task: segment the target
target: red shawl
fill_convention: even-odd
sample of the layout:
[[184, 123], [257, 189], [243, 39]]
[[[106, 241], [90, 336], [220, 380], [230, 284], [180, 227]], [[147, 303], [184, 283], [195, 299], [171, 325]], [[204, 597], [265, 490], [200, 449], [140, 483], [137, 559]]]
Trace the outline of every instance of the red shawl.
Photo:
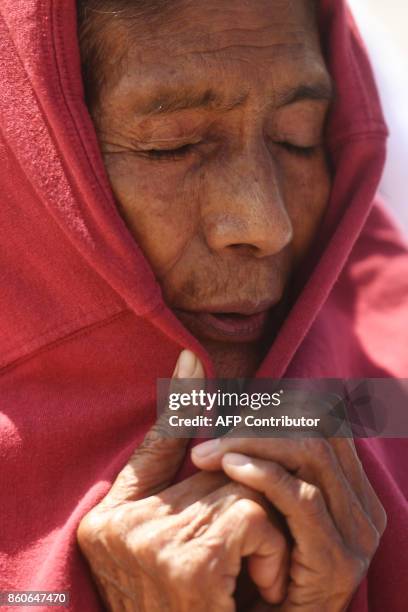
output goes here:
[[[79, 520], [104, 494], [154, 419], [156, 377], [170, 376], [181, 347], [193, 348], [203, 360], [209, 377], [214, 369], [202, 347], [180, 324], [162, 301], [161, 293], [150, 268], [117, 211], [106, 176], [92, 123], [83, 98], [74, 0], [0, 0], [0, 258], [1, 289], [0, 326], [0, 449], [1, 465], [0, 530], [0, 590], [71, 590], [71, 609], [92, 612], [103, 609], [74, 537]], [[408, 377], [408, 250], [375, 198], [385, 156], [386, 131], [372, 74], [359, 36], [342, 0], [321, 1], [321, 32], [328, 65], [336, 84], [337, 98], [329, 121], [328, 146], [334, 169], [334, 183], [330, 204], [318, 241], [322, 251], [307, 272], [307, 281], [259, 371], [259, 376], [326, 377]], [[358, 449], [367, 472], [388, 513], [389, 525], [367, 575], [352, 604], [352, 612], [402, 612], [408, 609], [408, 511], [406, 499], [408, 478], [404, 462], [408, 457], [406, 440], [359, 440]], [[184, 475], [192, 469], [186, 463]]]

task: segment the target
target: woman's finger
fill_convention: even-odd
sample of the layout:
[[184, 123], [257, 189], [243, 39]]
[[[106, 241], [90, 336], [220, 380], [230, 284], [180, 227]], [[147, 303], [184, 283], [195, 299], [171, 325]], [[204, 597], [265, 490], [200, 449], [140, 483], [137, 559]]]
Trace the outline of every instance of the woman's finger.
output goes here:
[[[166, 424], [169, 412], [165, 411], [147, 433], [143, 441], [135, 450], [124, 467], [118, 475], [107, 495], [101, 503], [107, 506], [114, 506], [126, 502], [145, 498], [167, 488], [176, 474], [184, 458], [189, 439], [170, 437]], [[194, 379], [200, 381], [204, 380], [205, 373], [200, 361], [191, 351], [185, 350], [180, 353], [173, 375], [172, 384], [176, 385], [181, 383], [182, 379]]]
[[236, 568], [234, 578], [238, 576], [240, 570], [242, 557], [249, 557], [249, 570], [251, 578], [258, 587], [264, 599], [270, 603], [279, 603], [284, 599], [288, 580], [289, 558], [288, 546], [284, 535], [269, 519], [267, 511], [252, 499], [242, 498], [235, 501], [226, 511], [219, 514], [218, 518], [211, 523], [204, 537], [205, 542], [217, 541], [221, 536], [224, 543], [224, 548], [229, 559], [228, 565]]
[[162, 506], [166, 506], [168, 512], [173, 514], [181, 512], [203, 499], [222, 488], [231, 481], [223, 472], [210, 473], [201, 471], [196, 473], [192, 476], [175, 484], [160, 492], [156, 496]]
[[360, 530], [366, 519], [366, 515], [356, 495], [342, 470], [335, 451], [326, 440], [313, 438], [296, 440], [275, 438], [271, 439], [244, 438], [226, 437], [215, 440], [196, 446], [192, 452], [192, 457], [195, 464], [202, 469], [216, 470], [221, 468], [223, 457], [227, 453], [238, 453], [277, 463], [301, 480], [317, 487], [323, 495], [335, 525], [346, 540], [351, 541], [359, 537]]
[[227, 453], [222, 460], [222, 466], [226, 474], [236, 481], [264, 494], [267, 498], [285, 517], [293, 537], [299, 546], [305, 550], [318, 548], [318, 541], [329, 538], [336, 542], [340, 542], [340, 537], [330, 516], [323, 498], [318, 488], [293, 476], [279, 464], [234, 453]]
[[[292, 604], [296, 602], [302, 589], [306, 588], [309, 596], [316, 597], [319, 602], [325, 599], [324, 592], [326, 588], [341, 604], [337, 609], [343, 609], [344, 602], [360, 583], [367, 569], [378, 544], [378, 539], [372, 542], [370, 549], [364, 549], [357, 540], [354, 547], [344, 541], [334, 524], [320, 490], [316, 487], [295, 477], [278, 464], [233, 453], [227, 453], [222, 460], [223, 469], [233, 479], [264, 494], [267, 498], [285, 517], [294, 540], [294, 545], [290, 573], [291, 581], [288, 591], [288, 597], [294, 597]], [[370, 528], [368, 523], [362, 528], [367, 532]]]

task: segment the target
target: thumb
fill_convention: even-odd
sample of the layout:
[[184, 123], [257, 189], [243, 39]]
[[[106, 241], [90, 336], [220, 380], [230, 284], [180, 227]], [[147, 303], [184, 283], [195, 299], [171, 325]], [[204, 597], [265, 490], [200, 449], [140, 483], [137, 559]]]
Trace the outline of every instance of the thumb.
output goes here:
[[[111, 489], [103, 501], [103, 505], [114, 506], [121, 504], [127, 501], [134, 501], [151, 496], [167, 488], [175, 476], [184, 457], [189, 439], [185, 438], [174, 438], [165, 434], [164, 420], [168, 414], [166, 409], [153, 426], [147, 433], [142, 443], [135, 451], [116, 479]], [[172, 378], [171, 387], [182, 379], [204, 379], [205, 374], [202, 364], [195, 354], [188, 350], [183, 350], [179, 356]]]

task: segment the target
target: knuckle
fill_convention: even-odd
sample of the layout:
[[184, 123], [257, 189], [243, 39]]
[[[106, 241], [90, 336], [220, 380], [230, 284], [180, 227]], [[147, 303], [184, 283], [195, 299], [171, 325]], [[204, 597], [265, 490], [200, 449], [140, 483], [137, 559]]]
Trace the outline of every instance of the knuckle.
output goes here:
[[245, 520], [245, 519], [250, 520], [258, 518], [264, 518], [266, 514], [264, 509], [253, 500], [245, 498], [237, 500], [234, 506], [236, 513]]
[[123, 535], [124, 529], [126, 522], [126, 514], [127, 506], [120, 506], [109, 513], [105, 522], [103, 533], [106, 542], [114, 544], [117, 540], [119, 536]]
[[322, 515], [326, 508], [324, 498], [319, 488], [306, 482], [302, 482], [299, 486], [298, 501], [300, 506], [305, 514], [314, 517], [318, 517]]
[[268, 467], [268, 480], [270, 484], [274, 487], [278, 487], [287, 488], [292, 484], [293, 478], [289, 472], [276, 463], [271, 463]]
[[239, 517], [240, 526], [245, 529], [250, 527], [252, 529], [260, 528], [268, 521], [267, 508], [263, 501], [261, 503], [248, 499], [239, 499], [234, 505], [234, 510], [237, 517]]
[[[138, 512], [134, 510], [134, 504], [131, 509], [128, 503], [103, 512], [91, 513], [90, 518], [87, 518], [87, 522], [91, 521], [92, 532], [93, 536], [93, 543], [98, 545], [100, 549], [104, 549], [107, 555], [113, 554], [114, 556], [131, 558], [133, 553], [132, 546], [133, 542], [137, 542], [138, 546], [136, 552], [141, 553], [145, 540], [141, 526], [141, 521], [138, 517]], [[137, 531], [137, 538], [132, 537]]]
[[138, 448], [135, 452], [140, 453], [148, 450], [151, 446], [163, 444], [163, 439], [161, 435], [162, 429], [160, 419], [146, 434], [142, 442]]
[[97, 506], [84, 516], [79, 525], [77, 533], [77, 540], [82, 551], [91, 564], [96, 563], [97, 568], [102, 563], [113, 572], [113, 567], [120, 566], [135, 575], [142, 566], [149, 568], [153, 571], [157, 569], [160, 553], [164, 547], [163, 543], [162, 532], [158, 530], [152, 530], [142, 522], [138, 520], [138, 512], [133, 511], [133, 505], [125, 504], [113, 509], [105, 510]]
[[108, 514], [99, 535], [99, 540], [107, 552], [117, 555], [119, 551], [122, 552], [123, 544], [126, 540], [124, 525], [120, 523], [120, 513], [116, 510]]
[[297, 501], [297, 487], [296, 489], [297, 480], [287, 470], [276, 463], [269, 464], [267, 469], [264, 489], [264, 493], [268, 499], [273, 500], [275, 491], [280, 490], [287, 496], [291, 497], [295, 501]]
[[321, 438], [304, 438], [302, 444], [303, 448], [303, 452], [308, 459], [311, 459], [316, 462], [323, 466], [332, 465], [334, 458], [334, 454], [332, 449], [329, 444], [325, 439]]
[[77, 529], [77, 537], [79, 544], [85, 546], [99, 540], [106, 524], [106, 517], [95, 507], [86, 514], [81, 520]]

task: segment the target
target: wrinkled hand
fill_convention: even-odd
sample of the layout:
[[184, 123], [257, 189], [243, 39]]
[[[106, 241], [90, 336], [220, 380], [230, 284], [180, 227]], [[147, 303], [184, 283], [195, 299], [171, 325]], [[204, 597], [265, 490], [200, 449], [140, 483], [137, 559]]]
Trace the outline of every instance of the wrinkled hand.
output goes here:
[[[233, 596], [243, 557], [249, 557], [249, 574], [272, 602], [281, 600], [286, 587], [288, 551], [286, 540], [266, 506], [262, 495], [242, 484], [233, 482], [221, 472], [214, 474], [201, 472], [174, 486], [169, 486], [184, 458], [187, 440], [163, 438], [159, 425], [155, 425], [119, 475], [106, 497], [82, 519], [78, 531], [78, 542], [88, 561], [101, 594], [108, 607], [115, 612], [119, 610], [158, 612], [232, 612], [236, 609]], [[202, 365], [191, 353], [183, 351], [174, 375], [180, 378], [204, 378]]]
[[294, 541], [290, 563], [290, 581], [287, 593], [281, 605], [275, 609], [285, 612], [339, 612], [346, 609], [356, 589], [364, 577], [386, 526], [386, 516], [382, 506], [369, 482], [357, 455], [353, 441], [346, 439], [246, 439], [226, 436], [200, 445], [192, 450], [194, 464], [204, 470], [222, 470], [232, 479], [263, 493], [266, 497], [285, 517]]

